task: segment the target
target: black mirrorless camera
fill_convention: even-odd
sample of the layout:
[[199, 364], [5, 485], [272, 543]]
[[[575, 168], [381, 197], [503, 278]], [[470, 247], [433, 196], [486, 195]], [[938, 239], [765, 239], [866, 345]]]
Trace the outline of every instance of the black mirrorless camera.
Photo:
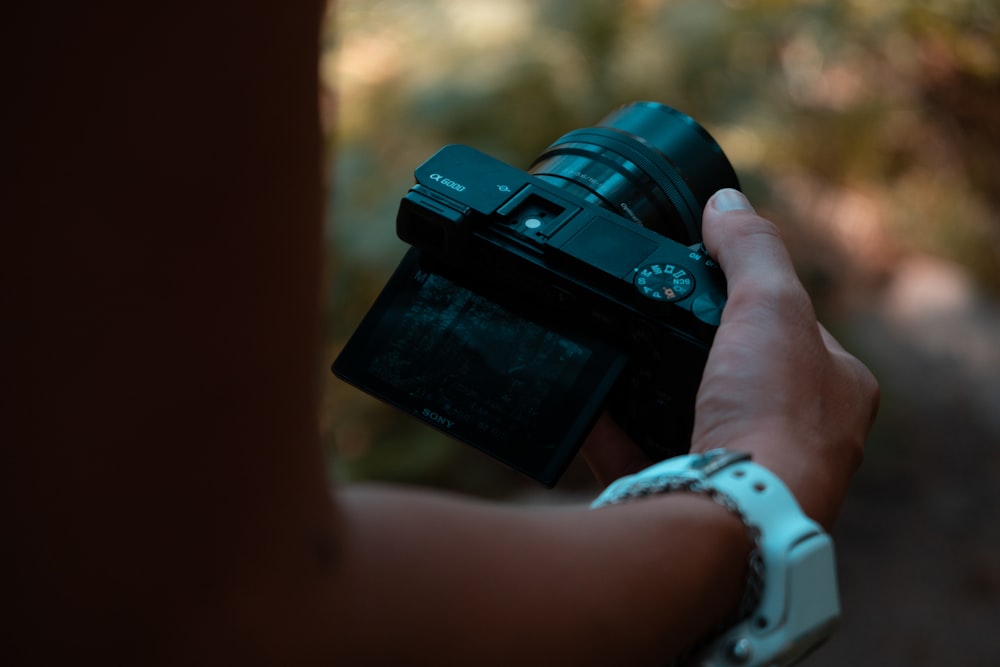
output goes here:
[[732, 166], [712, 137], [690, 117], [659, 103], [639, 102], [615, 110], [595, 127], [569, 132], [545, 150], [526, 173], [462, 144], [445, 146], [415, 170], [416, 183], [400, 202], [396, 233], [412, 247], [332, 367], [335, 375], [551, 487], [557, 481], [604, 408], [655, 461], [689, 450], [696, 393], [726, 297], [725, 278], [701, 245], [700, 221], [704, 205], [716, 189], [739, 186]]

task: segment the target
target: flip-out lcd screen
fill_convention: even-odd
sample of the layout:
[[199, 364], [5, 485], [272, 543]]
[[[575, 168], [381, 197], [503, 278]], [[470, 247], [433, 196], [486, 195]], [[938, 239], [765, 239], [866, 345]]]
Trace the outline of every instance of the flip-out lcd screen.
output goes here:
[[599, 413], [606, 396], [624, 366], [625, 355], [609, 345], [578, 334], [543, 327], [516, 305], [491, 293], [489, 298], [456, 284], [421, 260], [418, 250], [410, 251], [334, 365], [332, 370], [343, 379], [447, 433], [490, 454], [543, 483], [551, 486], [569, 463]]

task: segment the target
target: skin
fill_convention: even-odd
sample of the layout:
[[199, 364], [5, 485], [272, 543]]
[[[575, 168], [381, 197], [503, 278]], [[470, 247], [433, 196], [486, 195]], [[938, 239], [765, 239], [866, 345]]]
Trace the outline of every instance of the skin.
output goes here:
[[[27, 2], [7, 22], [21, 58], [11, 60], [4, 128], [16, 128], [5, 145], [2, 199], [13, 236], [4, 246], [7, 371], [0, 474], [5, 603], [14, 612], [0, 646], [2, 664], [314, 664], [659, 664], [715, 628], [739, 602], [749, 546], [738, 521], [706, 498], [678, 494], [592, 512], [584, 507], [526, 509], [414, 489], [367, 486], [329, 490], [316, 427], [320, 293], [320, 138], [315, 87], [320, 7], [306, 3], [207, 3], [196, 11], [137, 14], [133, 2], [48, 11]], [[820, 328], [775, 229], [732, 192], [715, 197], [705, 211], [705, 242], [729, 277], [730, 298], [699, 396], [694, 447], [747, 449], [782, 477], [811, 516], [830, 525], [858, 461], [878, 401], [875, 379]], [[643, 462], [610, 420], [601, 420], [587, 443], [587, 455], [599, 479], [610, 480]]]

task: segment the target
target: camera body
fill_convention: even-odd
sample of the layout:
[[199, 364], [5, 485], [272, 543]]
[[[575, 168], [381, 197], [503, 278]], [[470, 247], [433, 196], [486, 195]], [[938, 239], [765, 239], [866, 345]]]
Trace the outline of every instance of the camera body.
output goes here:
[[[540, 157], [528, 173], [464, 145], [445, 146], [415, 170], [415, 184], [400, 202], [396, 233], [412, 247], [334, 364], [333, 371], [343, 379], [550, 486], [558, 480], [604, 408], [654, 461], [689, 450], [697, 389], [727, 295], [723, 273], [700, 244], [700, 215], [706, 199], [718, 188], [738, 186], [730, 165], [706, 132], [686, 116], [661, 105], [644, 103], [625, 107], [600, 126], [565, 135]], [[687, 152], [714, 151], [711, 182], [690, 186], [693, 170], [653, 147], [644, 136], [669, 123], [682, 124], [665, 142], [676, 156], [680, 136], [691, 144]]]

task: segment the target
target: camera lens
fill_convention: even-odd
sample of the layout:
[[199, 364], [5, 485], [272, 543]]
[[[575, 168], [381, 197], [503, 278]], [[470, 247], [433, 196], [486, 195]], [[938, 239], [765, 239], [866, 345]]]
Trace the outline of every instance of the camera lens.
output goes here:
[[529, 172], [550, 184], [573, 193], [683, 244], [692, 244], [701, 241], [701, 217], [704, 206], [714, 191], [725, 187], [738, 188], [739, 184], [733, 168], [718, 144], [705, 129], [687, 115], [659, 103], [637, 102], [618, 108], [593, 127], [573, 131], [563, 136], [546, 149], [534, 162]]

